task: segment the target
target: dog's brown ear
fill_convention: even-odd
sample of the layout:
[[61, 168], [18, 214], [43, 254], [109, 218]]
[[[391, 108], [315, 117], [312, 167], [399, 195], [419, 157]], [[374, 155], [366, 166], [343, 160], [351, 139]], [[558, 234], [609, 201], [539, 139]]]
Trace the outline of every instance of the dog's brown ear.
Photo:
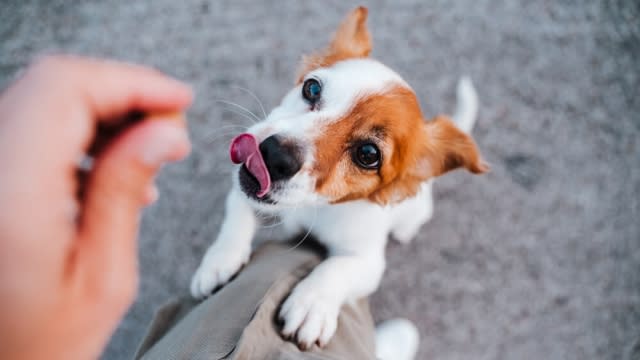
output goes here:
[[420, 163], [416, 170], [420, 172], [419, 176], [425, 178], [429, 178], [441, 175], [449, 171], [462, 167], [473, 173], [478, 174], [489, 171], [489, 166], [481, 157], [475, 141], [467, 134], [460, 130], [447, 116], [439, 116], [424, 125], [424, 130], [426, 133], [426, 140], [423, 145], [422, 158]]
[[428, 180], [455, 169], [463, 167], [473, 173], [479, 174], [489, 170], [489, 166], [482, 160], [475, 142], [469, 135], [458, 129], [454, 123], [445, 116], [438, 116], [432, 121], [421, 124], [423, 131], [415, 133], [405, 140], [399, 147], [392, 167], [396, 173], [394, 180], [378, 189], [369, 196], [369, 200], [382, 204], [394, 203], [415, 195], [419, 191], [421, 184]]
[[371, 37], [366, 24], [368, 12], [366, 7], [360, 6], [349, 13], [341, 23], [328, 47], [323, 51], [303, 57], [301, 69], [298, 74], [297, 81], [300, 82], [308, 72], [320, 67], [329, 66], [339, 61], [351, 58], [358, 58], [367, 57], [371, 51], [372, 46], [371, 41]]
[[350, 12], [342, 22], [336, 32], [328, 48], [327, 52], [339, 57], [345, 58], [350, 58], [367, 57], [371, 51], [371, 38], [366, 23], [368, 12], [367, 8], [361, 6]]

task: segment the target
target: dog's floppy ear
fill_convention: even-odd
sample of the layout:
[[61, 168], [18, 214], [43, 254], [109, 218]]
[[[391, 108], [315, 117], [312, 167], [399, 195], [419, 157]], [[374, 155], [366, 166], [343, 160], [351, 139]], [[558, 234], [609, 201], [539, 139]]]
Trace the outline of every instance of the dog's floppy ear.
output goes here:
[[351, 58], [358, 58], [367, 57], [371, 51], [371, 38], [366, 23], [368, 12], [366, 7], [360, 6], [349, 13], [341, 23], [328, 47], [323, 51], [303, 57], [301, 69], [298, 74], [297, 80], [299, 83], [308, 72], [320, 67], [329, 66], [339, 61]]
[[444, 116], [438, 116], [432, 121], [421, 124], [422, 131], [414, 134], [399, 147], [392, 166], [397, 172], [395, 179], [374, 192], [369, 196], [369, 200], [382, 204], [396, 203], [409, 197], [415, 196], [424, 182], [452, 170], [463, 167], [473, 173], [479, 174], [489, 170], [489, 166], [482, 160], [477, 147], [473, 139], [461, 130], [450, 120]]
[[424, 129], [426, 136], [426, 140], [422, 146], [420, 164], [415, 169], [421, 173], [417, 174], [425, 179], [438, 176], [455, 169], [462, 167], [473, 173], [478, 174], [489, 171], [489, 166], [481, 157], [475, 141], [467, 134], [461, 130], [446, 116], [437, 116], [436, 118], [428, 122], [424, 125]]

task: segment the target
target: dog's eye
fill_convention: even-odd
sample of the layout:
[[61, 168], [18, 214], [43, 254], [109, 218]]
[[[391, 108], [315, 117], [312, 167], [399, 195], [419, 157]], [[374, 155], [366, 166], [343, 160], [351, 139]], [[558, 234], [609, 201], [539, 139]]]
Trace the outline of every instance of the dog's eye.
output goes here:
[[322, 91], [322, 87], [319, 81], [315, 79], [311, 78], [305, 81], [302, 88], [302, 95], [304, 99], [312, 105], [314, 105], [320, 100]]
[[356, 164], [365, 169], [375, 169], [379, 168], [380, 164], [380, 160], [381, 156], [378, 148], [375, 144], [369, 143], [358, 145], [353, 153], [353, 159]]

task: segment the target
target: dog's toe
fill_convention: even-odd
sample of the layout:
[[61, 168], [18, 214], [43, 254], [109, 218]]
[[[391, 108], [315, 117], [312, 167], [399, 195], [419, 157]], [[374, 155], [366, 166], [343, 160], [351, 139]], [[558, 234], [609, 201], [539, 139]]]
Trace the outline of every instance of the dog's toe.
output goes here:
[[284, 323], [281, 333], [286, 338], [294, 337], [299, 347], [304, 350], [307, 350], [315, 344], [322, 346], [326, 345], [335, 332], [337, 327], [337, 319], [340, 308], [340, 304], [338, 304], [329, 297], [324, 297], [313, 291], [306, 290], [305, 288], [296, 288], [288, 298], [283, 305], [280, 312], [280, 317]]

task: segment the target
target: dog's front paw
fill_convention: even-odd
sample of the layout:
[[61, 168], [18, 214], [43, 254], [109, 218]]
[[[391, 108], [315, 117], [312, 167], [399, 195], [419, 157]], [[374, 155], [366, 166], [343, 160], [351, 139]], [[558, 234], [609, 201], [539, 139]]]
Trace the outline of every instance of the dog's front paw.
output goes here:
[[227, 283], [240, 269], [248, 260], [250, 254], [250, 250], [244, 251], [220, 249], [213, 245], [207, 251], [199, 267], [196, 271], [192, 279], [190, 289], [192, 296], [197, 299], [201, 299], [210, 295], [217, 288]]
[[294, 339], [302, 350], [308, 350], [314, 343], [322, 347], [327, 344], [336, 331], [338, 318], [341, 305], [331, 294], [323, 293], [303, 282], [296, 287], [283, 304], [280, 310], [279, 317], [283, 324], [281, 333], [285, 338]]

